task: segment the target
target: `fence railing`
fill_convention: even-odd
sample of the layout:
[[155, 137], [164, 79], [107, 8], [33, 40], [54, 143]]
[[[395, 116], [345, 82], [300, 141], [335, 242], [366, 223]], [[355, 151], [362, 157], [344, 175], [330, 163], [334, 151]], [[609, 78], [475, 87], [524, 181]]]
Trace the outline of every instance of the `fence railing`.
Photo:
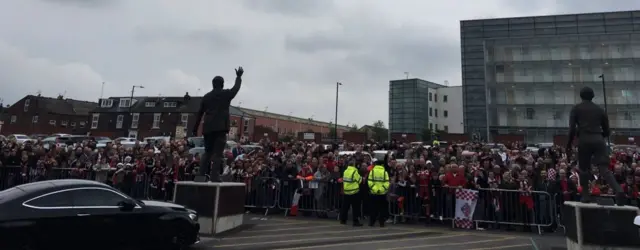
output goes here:
[[[247, 186], [246, 190], [245, 207], [249, 210], [263, 210], [265, 215], [273, 210], [283, 210], [286, 216], [294, 208], [303, 214], [315, 214], [320, 217], [327, 217], [331, 214], [338, 215], [341, 207], [343, 198], [342, 183], [335, 179], [309, 181], [296, 179], [282, 179], [258, 177], [229, 179], [233, 181], [245, 182]], [[473, 219], [476, 228], [488, 228], [492, 229], [518, 227], [532, 229], [536, 228], [539, 233], [548, 228], [563, 228], [560, 208], [566, 197], [562, 195], [539, 191], [522, 192], [517, 190], [497, 189], [479, 189]], [[134, 198], [161, 200], [171, 200], [175, 178], [159, 173], [136, 173], [132, 171], [120, 171], [117, 175], [114, 169], [95, 171], [70, 168], [34, 169], [25, 169], [14, 166], [0, 167], [0, 190], [26, 183], [44, 180], [59, 179], [83, 179], [94, 180], [109, 184]], [[450, 221], [453, 227], [456, 209], [455, 188], [439, 187], [395, 186], [387, 196], [389, 217], [392, 223], [422, 220]], [[366, 189], [363, 185], [359, 194], [362, 199], [361, 214], [366, 216], [371, 208]], [[638, 205], [640, 201], [629, 199], [629, 205]], [[179, 180], [188, 180], [190, 176], [180, 175]]]

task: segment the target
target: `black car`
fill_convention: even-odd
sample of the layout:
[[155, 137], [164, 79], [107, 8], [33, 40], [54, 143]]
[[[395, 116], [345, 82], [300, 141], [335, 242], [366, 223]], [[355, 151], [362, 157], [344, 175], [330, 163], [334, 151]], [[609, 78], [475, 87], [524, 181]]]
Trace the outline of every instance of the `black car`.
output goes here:
[[169, 247], [179, 248], [197, 243], [199, 239], [199, 226], [197, 213], [180, 205], [165, 202], [136, 200], [105, 184], [86, 180], [69, 179], [37, 182], [18, 186], [0, 192], [0, 249], [54, 249], [53, 246], [68, 247], [79, 246], [88, 249], [102, 248], [109, 249], [120, 249], [124, 247], [138, 247], [154, 249]]

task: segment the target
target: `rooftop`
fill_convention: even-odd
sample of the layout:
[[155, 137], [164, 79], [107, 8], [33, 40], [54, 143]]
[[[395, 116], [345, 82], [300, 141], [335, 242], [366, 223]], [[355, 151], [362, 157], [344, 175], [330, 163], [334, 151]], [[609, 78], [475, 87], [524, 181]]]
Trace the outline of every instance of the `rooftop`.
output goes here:
[[399, 83], [410, 81], [417, 81], [421, 83], [425, 83], [429, 86], [428, 87], [433, 89], [440, 88], [445, 88], [450, 86], [448, 86], [428, 81], [417, 78], [410, 78], [408, 79], [402, 79], [394, 80], [390, 80], [390, 84]]
[[[275, 119], [285, 120], [289, 120], [300, 123], [309, 124], [317, 126], [334, 126], [332, 122], [327, 122], [317, 121], [310, 118], [302, 118], [293, 116], [285, 115], [264, 111], [252, 109], [241, 107], [236, 107], [239, 109], [251, 115], [258, 116], [267, 117]], [[349, 129], [349, 126], [339, 125], [338, 126], [339, 129]]]

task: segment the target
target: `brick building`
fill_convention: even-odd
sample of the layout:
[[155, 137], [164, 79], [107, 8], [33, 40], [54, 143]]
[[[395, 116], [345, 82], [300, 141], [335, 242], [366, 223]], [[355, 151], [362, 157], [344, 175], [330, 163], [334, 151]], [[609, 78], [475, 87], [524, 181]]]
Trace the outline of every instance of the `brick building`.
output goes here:
[[[107, 136], [111, 138], [125, 136], [139, 138], [154, 136], [189, 136], [197, 114], [202, 97], [192, 97], [188, 95], [181, 97], [132, 97], [112, 97], [101, 99], [98, 107], [91, 112], [89, 126], [93, 135]], [[254, 123], [254, 117], [234, 107], [230, 107], [230, 114], [231, 125], [229, 138], [235, 140], [245, 137], [252, 138]]]
[[[323, 138], [328, 138], [332, 128], [333, 130], [335, 124], [291, 116], [245, 108], [238, 108], [242, 111], [254, 117], [255, 117], [255, 126], [260, 126], [269, 128], [275, 132], [281, 137], [289, 135], [288, 136], [296, 137], [299, 132], [310, 132], [310, 131], [321, 134]], [[351, 129], [347, 126], [338, 125], [337, 134], [340, 139], [343, 133]]]
[[57, 133], [80, 134], [85, 134], [89, 129], [88, 118], [89, 112], [97, 106], [97, 103], [70, 99], [65, 99], [62, 95], [56, 98], [44, 97], [40, 95], [27, 95], [12, 105], [3, 109], [2, 124], [3, 122], [1, 133], [5, 135], [12, 134], [53, 134]]

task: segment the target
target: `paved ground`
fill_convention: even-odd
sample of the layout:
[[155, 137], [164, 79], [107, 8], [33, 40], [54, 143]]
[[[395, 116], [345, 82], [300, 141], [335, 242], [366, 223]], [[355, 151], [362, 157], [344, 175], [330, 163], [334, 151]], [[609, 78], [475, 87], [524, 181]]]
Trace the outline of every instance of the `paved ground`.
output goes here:
[[340, 225], [337, 221], [274, 217], [259, 217], [255, 216], [247, 221], [250, 226], [244, 230], [218, 238], [203, 238], [195, 249], [212, 249], [233, 250], [244, 249], [265, 250], [269, 249], [286, 250], [297, 250], [301, 249], [322, 250], [345, 248], [352, 250], [376, 249], [381, 250], [422, 249], [455, 250], [507, 249], [511, 250], [538, 249], [554, 249], [553, 246], [560, 246], [564, 239], [554, 236], [547, 236], [540, 238], [531, 238], [532, 234], [523, 234], [487, 233], [479, 231], [453, 231], [448, 229], [398, 225], [389, 225], [385, 228], [364, 226], [356, 229], [350, 225]]

